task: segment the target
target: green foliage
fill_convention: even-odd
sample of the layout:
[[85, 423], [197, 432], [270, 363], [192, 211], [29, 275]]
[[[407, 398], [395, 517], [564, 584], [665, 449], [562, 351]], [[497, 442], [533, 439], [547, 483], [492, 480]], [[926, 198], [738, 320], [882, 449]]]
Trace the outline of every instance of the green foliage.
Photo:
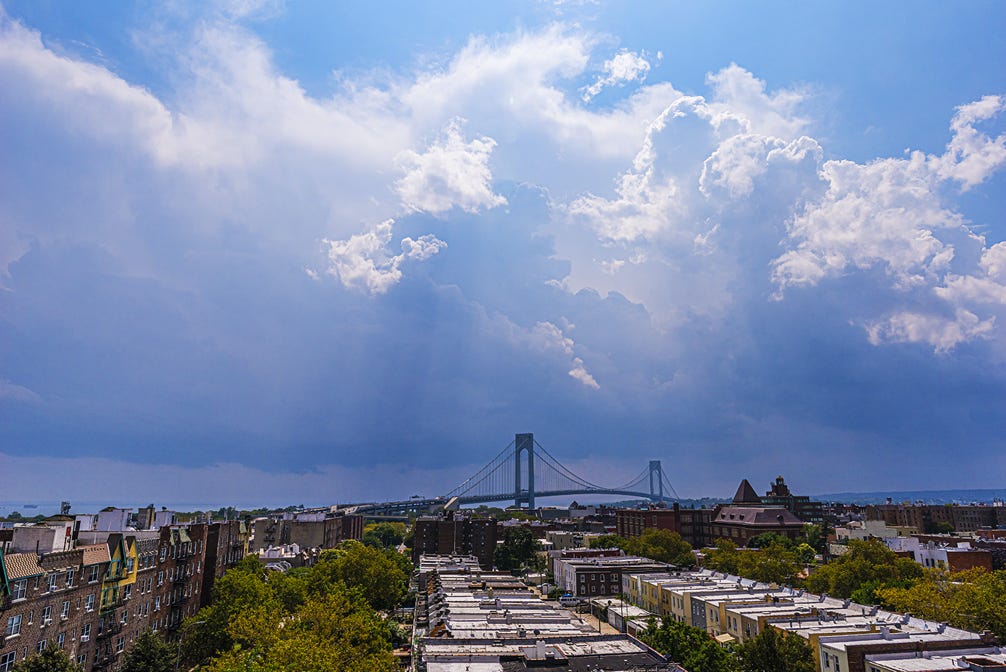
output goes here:
[[21, 661], [13, 667], [13, 672], [82, 672], [82, 668], [69, 658], [65, 652], [58, 648], [51, 642], [42, 652]]
[[883, 587], [876, 590], [879, 599], [889, 608], [911, 613], [924, 618], [948, 623], [953, 626], [974, 631], [989, 630], [1002, 640], [1006, 638], [1006, 570], [988, 572], [981, 569], [973, 569], [963, 572], [953, 573], [937, 570], [927, 570], [921, 578], [906, 587]]
[[809, 565], [815, 563], [816, 551], [812, 546], [805, 542], [803, 542], [794, 547], [793, 549], [797, 556], [799, 562], [804, 565]]
[[911, 582], [921, 577], [923, 573], [922, 567], [910, 559], [898, 556], [879, 540], [851, 540], [848, 545], [848, 552], [814, 571], [805, 582], [807, 589], [816, 593], [823, 593], [842, 598], [851, 598], [853, 594], [863, 588], [867, 591], [875, 590], [881, 584], [898, 585], [906, 581]]
[[334, 583], [342, 583], [348, 588], [358, 590], [370, 605], [376, 610], [392, 610], [400, 604], [407, 594], [408, 573], [405, 569], [408, 560], [394, 551], [383, 551], [355, 542], [345, 542], [336, 548], [323, 553], [314, 568], [312, 587], [316, 592], [328, 590]]
[[955, 532], [955, 528], [950, 522], [942, 522], [928, 523], [924, 532], [932, 534], [952, 534]]
[[410, 561], [394, 550], [369, 547], [357, 542], [346, 542], [322, 554], [315, 567], [295, 569], [286, 574], [264, 569], [256, 558], [246, 558], [215, 583], [212, 603], [182, 625], [184, 661], [189, 666], [209, 660], [207, 669], [216, 672], [282, 672], [288, 670], [391, 670], [395, 663], [390, 653], [391, 643], [399, 634], [396, 626], [381, 619], [374, 610], [394, 608], [406, 596]]
[[775, 532], [765, 532], [754, 537], [749, 540], [747, 546], [750, 548], [766, 548], [770, 546], [782, 546], [788, 548], [794, 547], [794, 542], [788, 537]]
[[658, 627], [656, 619], [652, 619], [648, 627], [639, 637], [643, 642], [681, 665], [690, 672], [738, 672], [734, 657], [726, 650], [720, 647], [704, 630], [675, 621], [665, 616]]
[[514, 526], [506, 529], [503, 542], [499, 544], [495, 552], [494, 561], [497, 568], [504, 571], [516, 571], [538, 567], [537, 554], [540, 546], [529, 528], [522, 526]]
[[818, 553], [822, 554], [826, 553], [828, 529], [827, 526], [821, 526], [807, 523], [809, 524], [804, 524], [802, 532], [795, 540], [796, 545], [803, 543], [808, 545]]
[[175, 646], [167, 642], [157, 633], [148, 629], [139, 635], [134, 641], [124, 657], [120, 672], [173, 672], [176, 660], [177, 650]]
[[624, 551], [630, 541], [626, 538], [616, 534], [604, 534], [597, 537], [591, 538], [588, 544], [589, 548], [599, 548], [603, 549], [610, 548], [618, 548]]
[[613, 534], [599, 536], [590, 541], [590, 548], [619, 548], [629, 555], [634, 555], [649, 558], [656, 561], [669, 563], [682, 567], [692, 567], [696, 564], [691, 545], [684, 541], [678, 533], [667, 530], [647, 527], [639, 538], [628, 538]]
[[781, 544], [774, 544], [762, 549], [739, 549], [730, 540], [718, 540], [715, 548], [707, 550], [703, 562], [703, 566], [711, 569], [765, 582], [791, 585], [795, 583], [802, 568], [800, 556], [796, 550]]
[[815, 666], [812, 650], [800, 636], [781, 631], [769, 626], [764, 629], [754, 638], [740, 645], [736, 651], [741, 670], [745, 672], [814, 672]]
[[371, 546], [382, 549], [387, 548], [396, 548], [404, 541], [406, 534], [406, 527], [404, 523], [398, 522], [381, 522], [365, 525], [362, 541], [365, 545]]

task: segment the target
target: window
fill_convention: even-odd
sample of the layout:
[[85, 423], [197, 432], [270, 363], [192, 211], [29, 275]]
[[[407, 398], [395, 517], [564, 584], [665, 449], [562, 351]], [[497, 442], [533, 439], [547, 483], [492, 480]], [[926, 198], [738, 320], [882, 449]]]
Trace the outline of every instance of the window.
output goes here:
[[46, 646], [46, 640], [42, 639], [37, 643], [36, 648], [36, 654], [40, 654], [45, 650]]
[[77, 658], [77, 664], [82, 667], [85, 665], [87, 658], [86, 654], [81, 653]]
[[34, 610], [32, 610], [28, 612], [28, 617], [27, 621], [28, 625], [31, 625], [33, 621], [34, 614]]
[[134, 559], [130, 557], [130, 558], [127, 559], [126, 566], [126, 572], [128, 573], [132, 573], [134, 568]]
[[154, 611], [159, 611], [161, 603], [161, 597], [156, 595], [154, 603]]
[[159, 570], [157, 576], [157, 585], [159, 586], [163, 585], [163, 574], [164, 574], [163, 570]]
[[116, 642], [116, 652], [119, 653], [123, 652], [124, 650], [125, 639], [124, 636], [120, 636]]
[[66, 584], [67, 588], [71, 588], [73, 585], [75, 577], [75, 569], [69, 569], [66, 574]]
[[16, 658], [16, 650], [0, 655], [0, 672], [9, 672], [14, 666]]
[[92, 593], [86, 597], [85, 606], [85, 611], [90, 612], [94, 610], [95, 599], [95, 595]]
[[84, 624], [81, 629], [81, 641], [88, 641], [90, 637], [91, 629], [91, 624]]
[[27, 592], [27, 579], [22, 579], [11, 583], [11, 599], [16, 600], [25, 599]]
[[99, 574], [99, 567], [96, 565], [90, 568], [90, 572], [88, 580], [90, 584], [91, 583], [97, 582]]
[[8, 618], [6, 630], [6, 636], [9, 637], [15, 636], [20, 633], [22, 616], [19, 613], [18, 615], [12, 616]]
[[132, 587], [132, 585], [126, 585], [123, 589], [123, 596], [122, 594], [123, 599], [129, 599], [131, 595]]
[[67, 600], [62, 603], [61, 612], [61, 619], [67, 619], [69, 615], [70, 609], [70, 602]]
[[42, 617], [42, 621], [43, 625], [44, 625], [51, 621], [51, 606], [47, 606], [43, 608]]
[[48, 591], [55, 591], [57, 588], [57, 574], [48, 574]]
[[166, 558], [167, 548], [163, 546], [160, 550], [160, 562], [164, 562]]
[[60, 632], [57, 636], [57, 646], [61, 651], [64, 647], [65, 637], [65, 632]]

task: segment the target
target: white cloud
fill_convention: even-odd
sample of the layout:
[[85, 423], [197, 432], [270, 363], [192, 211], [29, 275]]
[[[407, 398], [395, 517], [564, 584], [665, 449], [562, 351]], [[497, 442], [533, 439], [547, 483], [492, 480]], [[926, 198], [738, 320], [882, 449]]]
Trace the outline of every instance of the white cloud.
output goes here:
[[483, 208], [490, 208], [507, 203], [505, 198], [493, 192], [489, 159], [496, 142], [491, 138], [480, 136], [466, 143], [462, 135], [462, 120], [456, 119], [449, 123], [438, 140], [432, 143], [423, 154], [408, 150], [398, 155], [397, 162], [406, 174], [396, 184], [396, 189], [405, 208], [409, 210], [442, 213], [456, 207], [472, 214]]
[[0, 378], [0, 401], [4, 400], [21, 403], [39, 403], [43, 400], [39, 395], [30, 389], [7, 380]]
[[990, 95], [972, 103], [960, 106], [951, 123], [952, 139], [942, 156], [929, 158], [936, 174], [942, 179], [952, 179], [960, 182], [964, 190], [969, 189], [983, 181], [1006, 162], [1006, 132], [993, 139], [976, 128], [977, 123], [990, 120], [1006, 109], [1006, 96]]
[[884, 342], [898, 342], [925, 343], [933, 346], [937, 353], [946, 353], [961, 343], [975, 339], [989, 337], [994, 327], [995, 317], [983, 320], [973, 313], [964, 309], [958, 309], [951, 318], [930, 314], [903, 312], [891, 316], [885, 320], [868, 325], [867, 330], [870, 342], [876, 346]]
[[928, 310], [895, 311], [884, 320], [868, 322], [870, 342], [926, 342], [942, 353], [963, 342], [992, 336], [997, 317], [1006, 305], [1006, 287], [1001, 272], [1004, 254], [1001, 243], [986, 249], [984, 239], [972, 232], [963, 216], [947, 206], [940, 189], [947, 180], [958, 181], [965, 190], [981, 182], [1006, 162], [1005, 135], [992, 139], [974, 128], [976, 122], [989, 120], [1006, 108], [1003, 96], [987, 96], [977, 102], [959, 107], [950, 125], [952, 138], [942, 156], [910, 152], [907, 158], [877, 160], [867, 164], [835, 160], [824, 163], [820, 174], [828, 186], [822, 198], [812, 201], [790, 221], [787, 240], [790, 247], [772, 262], [772, 278], [781, 291], [794, 286], [812, 286], [855, 270], [883, 269], [898, 302], [897, 295], [930, 304]]
[[643, 52], [635, 53], [624, 49], [618, 54], [603, 63], [602, 70], [605, 74], [598, 77], [596, 81], [588, 87], [583, 88], [582, 99], [587, 102], [597, 95], [606, 87], [616, 85], [623, 86], [627, 83], [644, 80], [651, 67]]
[[596, 381], [592, 375], [587, 371], [581, 358], [577, 357], [573, 359], [573, 367], [567, 374], [587, 387], [595, 390], [600, 389], [600, 385]]
[[600, 389], [600, 386], [586, 368], [583, 359], [574, 355], [575, 341], [564, 334], [562, 330], [552, 322], [544, 321], [537, 323], [531, 333], [543, 349], [560, 351], [571, 358], [571, 368], [567, 374], [585, 386], [595, 390]]
[[392, 239], [393, 220], [388, 220], [377, 225], [369, 231], [351, 236], [348, 240], [323, 240], [328, 247], [327, 256], [329, 261], [328, 274], [335, 276], [348, 288], [362, 289], [372, 294], [384, 294], [402, 279], [401, 263], [408, 259], [424, 261], [446, 247], [446, 243], [429, 234], [421, 236], [417, 241], [409, 237], [404, 238], [401, 243], [402, 253], [395, 255], [389, 255], [388, 246]]

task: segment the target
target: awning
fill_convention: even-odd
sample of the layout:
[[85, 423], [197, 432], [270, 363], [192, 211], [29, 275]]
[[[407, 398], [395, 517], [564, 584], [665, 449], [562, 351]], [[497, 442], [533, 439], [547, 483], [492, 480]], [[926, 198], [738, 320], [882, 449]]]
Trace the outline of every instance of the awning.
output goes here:
[[729, 634], [725, 633], [724, 634], [718, 635], [714, 638], [717, 642], [722, 645], [728, 644], [736, 641], [736, 638]]

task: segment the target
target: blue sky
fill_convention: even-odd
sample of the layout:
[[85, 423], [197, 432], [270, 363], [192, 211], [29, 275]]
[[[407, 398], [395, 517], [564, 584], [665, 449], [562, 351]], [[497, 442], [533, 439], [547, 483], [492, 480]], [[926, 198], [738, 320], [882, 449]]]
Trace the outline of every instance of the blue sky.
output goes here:
[[525, 430], [576, 472], [596, 482], [624, 482], [657, 458], [682, 496], [728, 495], [745, 476], [762, 489], [781, 472], [798, 492], [998, 486], [1006, 463], [1006, 224], [1006, 123], [1006, 8], [1000, 3], [486, 3], [107, 3], [7, 2], [0, 9], [0, 313], [0, 461], [6, 498], [315, 503], [446, 492]]

